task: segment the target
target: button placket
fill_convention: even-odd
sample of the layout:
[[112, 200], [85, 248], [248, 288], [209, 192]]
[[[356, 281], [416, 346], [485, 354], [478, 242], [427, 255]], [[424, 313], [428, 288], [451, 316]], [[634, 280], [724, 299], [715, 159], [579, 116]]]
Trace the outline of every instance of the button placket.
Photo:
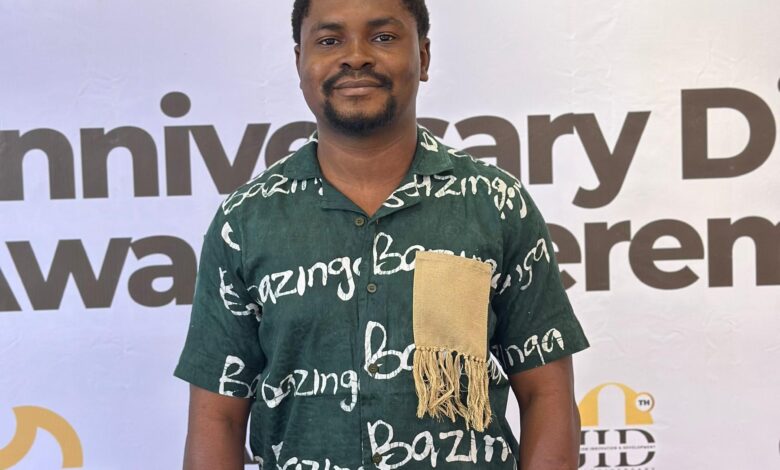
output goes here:
[[[361, 433], [363, 441], [363, 458], [367, 459], [366, 468], [378, 468], [384, 467], [385, 456], [378, 452], [371, 453], [372, 448], [370, 438], [367, 432], [367, 423], [374, 422], [381, 418], [377, 400], [383, 389], [383, 382], [376, 379], [377, 375], [381, 373], [379, 364], [375, 362], [367, 363], [369, 358], [363, 355], [364, 351], [362, 347], [357, 356], [361, 358], [359, 368], [363, 375], [360, 382], [360, 397], [366, 397], [364, 402], [361, 398], [361, 416], [362, 422]], [[380, 281], [373, 272], [374, 261], [373, 257], [374, 245], [379, 228], [377, 219], [366, 217], [364, 223], [360, 230], [366, 236], [363, 255], [365, 263], [365, 271], [360, 271], [363, 276], [362, 293], [358, 316], [363, 327], [362, 334], [356, 344], [364, 344], [368, 320], [375, 319], [382, 310], [382, 306], [378, 304], [384, 294], [380, 290]], [[358, 227], [358, 223], [355, 219], [355, 226]]]
[[[361, 289], [365, 289], [357, 304], [358, 324], [362, 326], [355, 340], [355, 345], [362, 345], [365, 340], [366, 325], [373, 307], [371, 298], [377, 289], [377, 285], [371, 281], [373, 276], [372, 269], [373, 262], [372, 258], [374, 241], [376, 234], [376, 224], [367, 217], [355, 214], [353, 220], [355, 231], [360, 233], [364, 243], [363, 247], [361, 269]], [[376, 372], [371, 372], [373, 364], [365, 365], [366, 358], [362, 346], [355, 354], [357, 361], [356, 370], [367, 374], [368, 382], [364, 382], [362, 376], [360, 382], [358, 404], [361, 422], [360, 431], [363, 453], [363, 458], [368, 460], [366, 468], [370, 468], [372, 463], [377, 466], [383, 461], [384, 456], [378, 453], [371, 454], [370, 438], [367, 432], [366, 423], [376, 420], [376, 409], [372, 406], [366, 406], [364, 400], [366, 396], [371, 397], [375, 395], [376, 391], [370, 382], [379, 370], [376, 366]]]

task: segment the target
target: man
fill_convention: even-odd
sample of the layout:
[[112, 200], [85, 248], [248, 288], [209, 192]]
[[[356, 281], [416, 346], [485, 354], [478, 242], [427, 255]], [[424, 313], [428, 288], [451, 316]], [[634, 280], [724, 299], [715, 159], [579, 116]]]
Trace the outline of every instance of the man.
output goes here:
[[[423, 0], [296, 0], [293, 15], [296, 63], [304, 96], [317, 121], [317, 132], [302, 148], [231, 194], [220, 207], [204, 241], [189, 335], [175, 375], [191, 383], [190, 410], [184, 468], [189, 469], [241, 469], [248, 415], [251, 447], [263, 468], [290, 469], [461, 469], [514, 469], [576, 469], [580, 421], [574, 400], [571, 355], [588, 344], [566, 298], [543, 219], [520, 183], [507, 173], [446, 147], [415, 122], [418, 82], [427, 81], [430, 52], [428, 14]], [[522, 429], [519, 448], [504, 415], [510, 384], [520, 404]]]

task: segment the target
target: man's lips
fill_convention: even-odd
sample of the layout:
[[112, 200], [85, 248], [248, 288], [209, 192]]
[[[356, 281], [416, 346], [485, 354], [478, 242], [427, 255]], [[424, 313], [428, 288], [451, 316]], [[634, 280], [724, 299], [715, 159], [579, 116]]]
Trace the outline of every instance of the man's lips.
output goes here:
[[392, 81], [388, 78], [379, 74], [373, 73], [366, 73], [358, 75], [348, 71], [343, 71], [324, 81], [322, 87], [323, 93], [329, 97], [334, 93], [344, 97], [358, 97], [372, 95], [376, 92], [383, 89], [389, 91], [393, 89]]
[[348, 80], [340, 83], [334, 86], [334, 89], [339, 89], [362, 88], [377, 88], [382, 87], [382, 84], [371, 80]]

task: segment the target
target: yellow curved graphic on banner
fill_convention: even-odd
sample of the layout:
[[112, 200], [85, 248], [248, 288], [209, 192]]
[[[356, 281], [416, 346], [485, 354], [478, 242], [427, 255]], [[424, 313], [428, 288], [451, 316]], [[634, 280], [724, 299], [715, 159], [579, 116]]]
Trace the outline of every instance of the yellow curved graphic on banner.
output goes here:
[[646, 393], [638, 393], [631, 388], [623, 384], [614, 382], [603, 384], [593, 389], [585, 395], [579, 404], [579, 408], [581, 417], [581, 425], [584, 427], [594, 427], [599, 425], [599, 410], [598, 399], [601, 392], [604, 388], [612, 386], [619, 388], [624, 393], [624, 400], [626, 425], [648, 425], [653, 424], [653, 420], [649, 410], [643, 410], [639, 409], [637, 402], [640, 396], [652, 397]]
[[38, 428], [42, 429], [50, 433], [58, 443], [62, 451], [62, 468], [83, 468], [83, 453], [81, 443], [77, 434], [71, 425], [59, 415], [47, 409], [34, 406], [23, 406], [12, 408], [16, 418], [16, 432], [10, 443], [0, 450], [0, 469], [7, 469], [19, 463], [30, 451], [34, 443]]

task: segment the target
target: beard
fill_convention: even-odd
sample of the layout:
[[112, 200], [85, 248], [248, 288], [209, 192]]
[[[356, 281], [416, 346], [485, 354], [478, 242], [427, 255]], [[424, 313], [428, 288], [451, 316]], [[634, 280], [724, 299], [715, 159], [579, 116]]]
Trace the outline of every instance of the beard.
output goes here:
[[324, 102], [324, 116], [327, 121], [334, 129], [343, 134], [355, 137], [364, 137], [392, 122], [397, 110], [397, 100], [390, 93], [382, 107], [378, 112], [371, 114], [360, 112], [352, 112], [336, 109], [331, 99], [335, 84], [343, 78], [350, 77], [357, 79], [370, 78], [378, 82], [381, 86], [389, 91], [393, 88], [392, 81], [387, 77], [372, 71], [367, 71], [356, 74], [343, 69], [342, 71], [324, 82], [322, 88], [326, 98]]
[[360, 112], [354, 113], [349, 113], [341, 112], [334, 107], [330, 99], [325, 100], [324, 115], [329, 124], [338, 131], [346, 135], [357, 137], [361, 137], [369, 135], [374, 131], [383, 127], [390, 123], [396, 115], [397, 103], [393, 96], [389, 96], [381, 110], [373, 114], [368, 114]]

